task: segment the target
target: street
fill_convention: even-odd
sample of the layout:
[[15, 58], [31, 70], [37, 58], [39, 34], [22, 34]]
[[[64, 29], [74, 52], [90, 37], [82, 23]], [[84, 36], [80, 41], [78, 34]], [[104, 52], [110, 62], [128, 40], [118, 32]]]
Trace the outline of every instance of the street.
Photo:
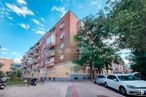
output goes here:
[[48, 82], [44, 84], [39, 84], [36, 86], [28, 86], [30, 87], [24, 86], [19, 86], [21, 87], [15, 86], [7, 87], [3, 90], [0, 90], [0, 97], [125, 97], [119, 94], [119, 93], [114, 91], [114, 90], [104, 88], [103, 86], [99, 86], [89, 81], [84, 81], [82, 82]]

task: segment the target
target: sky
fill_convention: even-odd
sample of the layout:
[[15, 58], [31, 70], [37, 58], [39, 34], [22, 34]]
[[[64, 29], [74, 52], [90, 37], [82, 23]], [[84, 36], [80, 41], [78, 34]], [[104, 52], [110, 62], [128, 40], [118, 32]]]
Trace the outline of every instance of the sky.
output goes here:
[[0, 53], [0, 57], [11, 58], [12, 58], [16, 61], [20, 61], [20, 60], [23, 56], [34, 44], [38, 42], [38, 41], [48, 30], [56, 24], [59, 19], [68, 11], [70, 10], [77, 15], [78, 18], [81, 19], [91, 14], [97, 14], [99, 10], [103, 9], [105, 5], [105, 1], [103, 0], [0, 0], [0, 42], [1, 48]]

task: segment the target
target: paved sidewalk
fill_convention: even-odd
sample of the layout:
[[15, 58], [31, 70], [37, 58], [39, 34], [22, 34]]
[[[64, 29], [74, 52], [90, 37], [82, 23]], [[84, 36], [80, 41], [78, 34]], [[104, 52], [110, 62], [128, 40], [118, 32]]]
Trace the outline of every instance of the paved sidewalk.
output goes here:
[[33, 86], [27, 87], [29, 86], [23, 86], [19, 87], [17, 86], [7, 87], [3, 90], [0, 90], [0, 97], [106, 97], [104, 96], [111, 97], [124, 97], [117, 92], [110, 89], [105, 88], [97, 85], [92, 82], [88, 81], [75, 81], [71, 82], [47, 82], [49, 83], [39, 85], [39, 83], [37, 86]]
[[67, 97], [126, 97], [122, 95], [117, 92], [110, 89], [105, 88], [101, 86], [95, 84], [91, 82], [71, 82], [68, 88]]
[[6, 87], [4, 90], [0, 90], [0, 97], [65, 97], [66, 95], [68, 83], [56, 82], [54, 83], [47, 83], [43, 85], [32, 86], [28, 87], [26, 86], [20, 87], [14, 86], [10, 87]]

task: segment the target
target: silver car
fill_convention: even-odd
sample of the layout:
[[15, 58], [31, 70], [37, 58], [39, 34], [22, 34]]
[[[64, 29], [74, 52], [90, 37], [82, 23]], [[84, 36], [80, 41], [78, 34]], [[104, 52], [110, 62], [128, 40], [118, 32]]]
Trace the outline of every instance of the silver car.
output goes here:
[[104, 84], [106, 79], [106, 75], [102, 74], [98, 75], [96, 77], [96, 84]]

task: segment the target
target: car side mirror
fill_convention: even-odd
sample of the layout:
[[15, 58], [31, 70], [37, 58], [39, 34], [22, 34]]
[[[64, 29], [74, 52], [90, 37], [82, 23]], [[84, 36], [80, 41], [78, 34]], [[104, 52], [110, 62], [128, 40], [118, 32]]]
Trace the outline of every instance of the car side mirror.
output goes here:
[[118, 79], [114, 79], [115, 82], [118, 82]]

